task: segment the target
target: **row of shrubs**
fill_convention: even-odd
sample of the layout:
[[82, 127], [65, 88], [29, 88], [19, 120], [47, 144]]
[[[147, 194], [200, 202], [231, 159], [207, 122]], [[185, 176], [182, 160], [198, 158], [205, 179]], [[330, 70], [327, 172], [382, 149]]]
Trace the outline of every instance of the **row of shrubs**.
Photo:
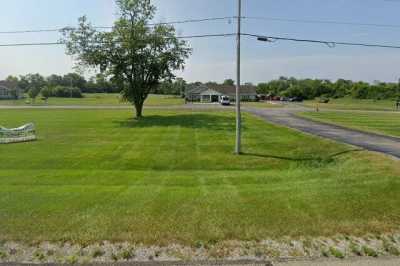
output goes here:
[[80, 89], [76, 87], [58, 86], [52, 87], [49, 86], [42, 88], [40, 92], [43, 98], [57, 97], [64, 98], [83, 98], [83, 95]]

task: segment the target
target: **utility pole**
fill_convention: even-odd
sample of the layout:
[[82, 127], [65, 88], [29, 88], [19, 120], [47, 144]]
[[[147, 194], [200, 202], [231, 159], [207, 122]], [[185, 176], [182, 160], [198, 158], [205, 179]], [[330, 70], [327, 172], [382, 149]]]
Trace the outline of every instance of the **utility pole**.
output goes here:
[[238, 4], [237, 31], [237, 70], [236, 91], [236, 143], [235, 152], [238, 156], [241, 152], [241, 100], [240, 95], [241, 73], [241, 0], [238, 0]]

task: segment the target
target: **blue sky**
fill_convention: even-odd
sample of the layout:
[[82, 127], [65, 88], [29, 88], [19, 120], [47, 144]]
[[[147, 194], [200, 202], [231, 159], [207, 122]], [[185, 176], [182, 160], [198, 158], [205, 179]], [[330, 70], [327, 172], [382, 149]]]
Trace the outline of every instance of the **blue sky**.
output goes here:
[[[397, 81], [400, 77], [400, 50], [351, 47], [337, 47], [333, 49], [323, 45], [295, 43], [280, 41], [272, 44], [259, 42], [252, 38], [243, 37], [242, 65], [243, 80], [256, 83], [284, 76], [337, 79], [342, 78], [371, 81], [377, 80], [388, 81]], [[256, 16], [291, 19], [333, 20], [338, 21], [386, 24], [400, 24], [400, 1], [375, 0], [243, 0], [243, 16]], [[112, 25], [116, 11], [113, 0], [15, 0], [1, 2], [0, 31], [48, 28], [70, 26], [75, 26], [78, 16], [87, 15], [94, 25], [105, 26]], [[245, 20], [243, 24], [243, 32], [288, 37], [360, 42], [383, 43], [400, 45], [400, 28], [392, 28], [340, 25], [293, 23], [275, 21]], [[218, 38], [190, 40], [190, 44], [194, 50], [184, 72], [178, 74], [190, 81], [220, 81], [226, 78], [235, 78], [235, 40], [231, 37]], [[69, 57], [65, 55], [63, 47], [14, 47], [0, 49], [0, 79], [10, 74], [15, 75], [38, 72], [45, 75], [53, 73], [63, 74], [72, 70], [73, 63]], [[152, 0], [158, 9], [155, 21], [168, 21], [194, 18], [232, 16], [236, 15], [236, 0]], [[224, 21], [177, 25], [177, 32], [182, 35], [223, 33], [235, 31], [235, 23]], [[37, 42], [57, 41], [60, 36], [56, 33], [36, 33], [19, 35], [0, 34], [0, 43]]]

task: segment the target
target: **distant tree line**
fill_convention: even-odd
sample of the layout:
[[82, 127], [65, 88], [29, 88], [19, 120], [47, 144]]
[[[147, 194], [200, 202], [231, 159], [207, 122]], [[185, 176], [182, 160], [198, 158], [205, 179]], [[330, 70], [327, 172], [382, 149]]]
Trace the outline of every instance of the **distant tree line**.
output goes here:
[[185, 80], [181, 78], [178, 78], [174, 80], [162, 81], [156, 88], [151, 91], [151, 93], [155, 94], [168, 95], [176, 95], [183, 96], [186, 88], [187, 84]]
[[273, 80], [269, 82], [257, 84], [257, 92], [260, 94], [268, 94], [273, 96], [294, 97], [305, 100], [319, 98], [333, 98], [352, 97], [356, 99], [373, 99], [377, 100], [388, 99], [396, 99], [400, 97], [400, 83], [391, 83], [379, 82], [377, 81], [372, 84], [360, 81], [356, 82], [349, 80], [340, 79], [333, 82], [329, 80], [311, 79], [301, 79], [281, 77], [277, 80]]
[[30, 74], [24, 75], [17, 77], [13, 76], [9, 76], [6, 80], [17, 83], [19, 88], [23, 90], [26, 94], [30, 90], [40, 90], [45, 87], [55, 88], [57, 87], [72, 88], [79, 89], [81, 93], [117, 93], [121, 91], [110, 81], [106, 79], [103, 75], [99, 74], [93, 77], [88, 80], [83, 76], [76, 73], [71, 73], [64, 75], [55, 75], [55, 74], [45, 77], [39, 74]]
[[[263, 94], [273, 96], [278, 96], [306, 100], [318, 98], [334, 98], [351, 97], [357, 99], [372, 99], [376, 100], [387, 99], [400, 99], [400, 83], [375, 82], [369, 83], [361, 81], [355, 82], [350, 80], [340, 79], [333, 81], [325, 79], [299, 79], [293, 78], [281, 77], [278, 79], [263, 83], [260, 83], [256, 86], [258, 94]], [[17, 83], [19, 88], [23, 90], [30, 98], [34, 99], [41, 94], [43, 98], [56, 97], [66, 97], [81, 98], [83, 93], [121, 93], [121, 89], [113, 81], [108, 79], [103, 74], [98, 74], [88, 79], [83, 76], [76, 73], [70, 73], [65, 75], [52, 75], [45, 77], [39, 74], [30, 74], [17, 77], [10, 76], [6, 79], [11, 82]], [[183, 78], [177, 78], [174, 80], [163, 81], [150, 92], [153, 94], [174, 95], [183, 96], [187, 85], [223, 85], [234, 86], [235, 82], [231, 79], [227, 79], [220, 83], [210, 81], [206, 83], [199, 82], [187, 83]], [[254, 85], [251, 83], [245, 83], [245, 85]]]
[[[54, 74], [47, 77], [37, 74], [28, 74], [17, 77], [13, 76], [8, 76], [6, 80], [18, 85], [19, 88], [31, 98], [33, 99], [40, 95], [41, 95], [45, 98], [54, 97], [66, 97], [81, 98], [83, 93], [121, 93], [121, 90], [117, 84], [111, 80], [108, 80], [103, 74], [98, 74], [88, 79], [88, 80], [83, 76], [76, 73], [71, 73], [64, 75], [58, 75]], [[150, 92], [154, 94], [173, 95], [181, 95], [184, 93], [186, 85], [186, 81], [181, 78], [161, 82], [156, 88]]]

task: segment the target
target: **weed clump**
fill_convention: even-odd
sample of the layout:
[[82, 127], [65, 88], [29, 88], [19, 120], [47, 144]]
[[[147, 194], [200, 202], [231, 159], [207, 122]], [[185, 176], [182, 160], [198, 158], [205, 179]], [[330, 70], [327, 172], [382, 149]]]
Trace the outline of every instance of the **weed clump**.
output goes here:
[[102, 256], [106, 253], [104, 251], [99, 248], [95, 249], [92, 253], [92, 256], [93, 258], [97, 258]]
[[373, 257], [378, 257], [379, 255], [377, 251], [376, 251], [372, 248], [367, 246], [363, 246], [362, 249], [363, 253], [368, 256]]
[[352, 253], [357, 255], [358, 256], [363, 256], [363, 254], [362, 250], [359, 245], [355, 244], [356, 243], [351, 243], [350, 245], [350, 249]]
[[343, 252], [336, 248], [332, 247], [331, 246], [329, 250], [331, 254], [335, 257], [340, 259], [344, 259], [345, 258], [345, 254]]
[[3, 251], [0, 251], [0, 259], [4, 260], [5, 259], [7, 258], [7, 253]]
[[46, 257], [45, 254], [39, 251], [35, 251], [35, 253], [33, 255], [34, 258], [40, 261], [44, 261]]
[[68, 264], [74, 265], [78, 263], [78, 257], [73, 255], [71, 256], [66, 257], [65, 262]]
[[129, 260], [133, 258], [134, 258], [134, 253], [132, 249], [127, 249], [122, 251], [120, 257], [121, 255], [121, 258], [125, 260]]
[[384, 241], [383, 245], [386, 252], [390, 254], [390, 255], [399, 256], [400, 256], [400, 251], [396, 246], [391, 243], [387, 241]]

